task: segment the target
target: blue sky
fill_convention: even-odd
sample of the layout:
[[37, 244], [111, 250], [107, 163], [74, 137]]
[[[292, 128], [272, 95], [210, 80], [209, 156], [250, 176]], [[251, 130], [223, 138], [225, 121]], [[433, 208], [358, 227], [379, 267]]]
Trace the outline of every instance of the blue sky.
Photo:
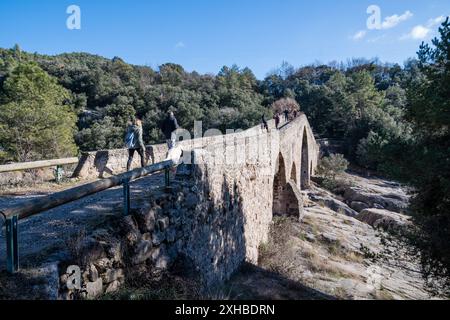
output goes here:
[[[408, 57], [413, 57], [422, 41], [428, 41], [436, 34], [439, 21], [450, 14], [450, 0], [315, 0], [311, 1], [293, 0], [72, 0], [0, 0], [0, 47], [9, 48], [18, 43], [25, 51], [49, 54], [83, 51], [109, 57], [119, 56], [129, 63], [147, 65], [155, 68], [162, 63], [171, 62], [182, 64], [189, 71], [195, 70], [201, 73], [217, 73], [223, 65], [237, 64], [241, 67], [249, 66], [259, 78], [263, 78], [269, 71], [286, 61], [297, 67], [316, 62], [344, 61], [353, 57], [379, 57], [382, 61], [403, 63]], [[66, 10], [69, 5], [78, 5], [81, 10], [81, 30], [69, 30], [66, 26], [67, 15]], [[377, 5], [381, 10], [381, 29], [368, 30], [366, 22], [370, 15], [366, 12], [369, 5]]]

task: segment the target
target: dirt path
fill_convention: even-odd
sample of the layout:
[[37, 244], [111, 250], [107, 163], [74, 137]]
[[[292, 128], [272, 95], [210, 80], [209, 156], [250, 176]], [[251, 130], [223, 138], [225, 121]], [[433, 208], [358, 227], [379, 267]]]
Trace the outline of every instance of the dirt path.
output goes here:
[[[20, 262], [22, 267], [33, 266], [41, 262], [58, 260], [68, 254], [66, 242], [70, 235], [76, 234], [83, 230], [88, 231], [101, 224], [108, 216], [121, 214], [123, 197], [121, 187], [116, 187], [52, 209], [19, 222], [19, 246]], [[164, 181], [164, 175], [157, 174], [134, 181], [131, 185], [131, 202], [144, 193], [161, 186]], [[5, 207], [25, 201], [31, 198], [46, 196], [46, 192], [38, 194], [28, 194], [24, 196], [0, 196], [0, 207]], [[0, 235], [0, 271], [6, 268], [5, 228], [3, 228]]]

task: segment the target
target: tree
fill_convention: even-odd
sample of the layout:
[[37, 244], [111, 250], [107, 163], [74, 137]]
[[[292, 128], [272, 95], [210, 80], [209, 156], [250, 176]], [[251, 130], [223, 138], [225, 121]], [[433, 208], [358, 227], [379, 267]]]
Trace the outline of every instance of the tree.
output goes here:
[[447, 292], [450, 292], [450, 149], [450, 25], [448, 17], [439, 29], [440, 39], [436, 38], [432, 41], [433, 46], [422, 44], [418, 52], [420, 70], [426, 78], [422, 81], [414, 82], [408, 91], [408, 96], [410, 103], [407, 116], [415, 125], [416, 144], [411, 148], [412, 159], [408, 158], [405, 166], [409, 172], [410, 182], [417, 188], [418, 193], [413, 201], [414, 219], [418, 227], [411, 238], [413, 242], [421, 251], [421, 257], [424, 270], [428, 276], [443, 279], [446, 285]]
[[52, 78], [36, 64], [27, 62], [18, 64], [8, 76], [3, 84], [0, 99], [0, 144], [7, 155], [7, 160], [20, 161], [20, 162], [53, 158], [57, 158], [76, 155], [77, 150], [73, 136], [76, 130], [76, 114], [72, 111], [72, 107], [66, 103], [70, 98], [69, 92], [57, 84], [56, 79]]
[[271, 108], [274, 113], [282, 113], [286, 110], [290, 112], [291, 113], [295, 111], [299, 112], [300, 110], [300, 105], [294, 99], [290, 98], [283, 98], [278, 100], [273, 103]]

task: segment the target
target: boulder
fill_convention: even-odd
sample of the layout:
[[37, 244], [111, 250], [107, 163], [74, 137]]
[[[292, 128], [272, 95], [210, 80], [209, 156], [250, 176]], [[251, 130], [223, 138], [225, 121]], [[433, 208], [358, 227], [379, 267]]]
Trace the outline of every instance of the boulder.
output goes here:
[[352, 201], [350, 204], [350, 207], [356, 211], [359, 212], [363, 211], [362, 210], [370, 208], [371, 207], [367, 204], [363, 202], [356, 201]]
[[333, 198], [332, 197], [325, 194], [310, 193], [309, 196], [311, 200], [317, 203], [322, 203], [323, 205], [336, 212], [344, 214], [351, 217], [354, 217], [358, 215], [358, 213], [343, 202]]
[[368, 224], [376, 228], [381, 228], [385, 230], [392, 231], [398, 230], [405, 227], [409, 226], [411, 223], [408, 216], [394, 212], [382, 209], [371, 208], [363, 210], [356, 218], [360, 221]]
[[368, 191], [359, 187], [354, 187], [350, 186], [345, 188], [344, 197], [347, 203], [357, 202], [364, 203], [370, 208], [381, 208], [385, 209], [389, 211], [400, 213], [407, 211], [409, 203], [408, 202], [408, 197], [397, 194], [393, 194], [393, 193], [381, 195], [382, 194], [371, 193]]

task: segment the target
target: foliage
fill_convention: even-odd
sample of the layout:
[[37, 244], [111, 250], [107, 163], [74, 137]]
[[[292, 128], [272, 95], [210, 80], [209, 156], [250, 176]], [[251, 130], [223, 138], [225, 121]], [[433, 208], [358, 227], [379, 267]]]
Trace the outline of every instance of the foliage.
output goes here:
[[8, 75], [2, 86], [0, 98], [0, 144], [3, 150], [3, 159], [23, 162], [28, 161], [62, 157], [75, 155], [77, 150], [73, 139], [76, 123], [76, 116], [71, 106], [67, 104], [70, 97], [69, 93], [57, 83], [56, 79], [52, 78], [34, 63], [23, 63], [19, 62]]
[[273, 113], [277, 113], [281, 114], [286, 110], [290, 112], [291, 113], [295, 111], [299, 112], [300, 111], [300, 107], [298, 103], [292, 98], [283, 98], [274, 102], [271, 107]]
[[414, 124], [415, 143], [411, 146], [409, 151], [413, 158], [405, 158], [405, 170], [410, 182], [416, 187], [418, 193], [413, 202], [414, 219], [418, 227], [410, 238], [415, 246], [420, 249], [421, 258], [427, 276], [443, 279], [446, 285], [447, 292], [450, 292], [450, 158], [450, 35], [450, 23], [448, 17], [439, 30], [441, 39], [435, 38], [432, 42], [433, 46], [422, 44], [418, 53], [419, 59], [419, 68], [424, 77], [421, 81], [415, 81], [408, 92], [409, 107], [406, 115]]
[[343, 173], [347, 170], [349, 163], [342, 154], [331, 154], [330, 156], [322, 158], [319, 163], [317, 170], [318, 174], [323, 176], [335, 180], [336, 176]]

